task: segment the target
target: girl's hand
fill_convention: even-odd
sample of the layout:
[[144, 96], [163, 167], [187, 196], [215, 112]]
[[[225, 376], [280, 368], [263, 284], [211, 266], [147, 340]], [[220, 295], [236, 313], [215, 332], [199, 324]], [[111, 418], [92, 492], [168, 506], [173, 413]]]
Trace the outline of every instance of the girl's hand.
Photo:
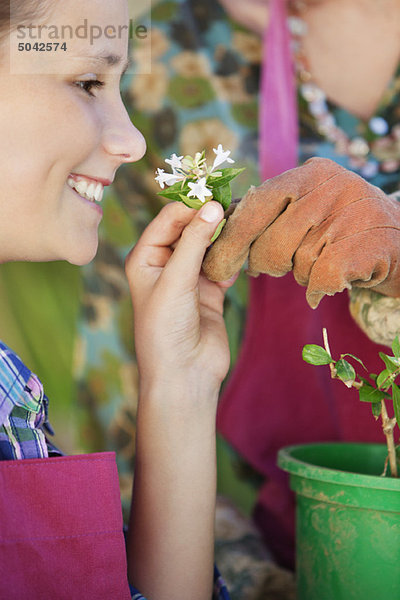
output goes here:
[[212, 596], [216, 478], [215, 416], [219, 387], [229, 367], [229, 348], [222, 314], [223, 310], [224, 290], [232, 283], [211, 283], [201, 272], [203, 257], [217, 226], [224, 216], [222, 206], [216, 202], [208, 202], [199, 212], [178, 202], [166, 205], [149, 225], [125, 262], [134, 308], [135, 338], [140, 377], [140, 398], [137, 415], [136, 452], [134, 491], [128, 539], [128, 569], [130, 581], [147, 597], [160, 599], [171, 598], [185, 599], [189, 588], [191, 600], [202, 600]]
[[195, 391], [210, 392], [217, 391], [229, 368], [229, 348], [223, 317], [224, 292], [235, 281], [236, 276], [227, 282], [215, 283], [208, 280], [201, 272], [203, 257], [217, 226], [224, 217], [222, 205], [214, 201], [207, 203], [199, 212], [179, 202], [167, 204], [146, 229], [138, 242], [126, 259], [126, 272], [130, 287], [134, 310], [135, 338], [138, 362], [141, 376], [141, 390], [157, 386], [179, 385]]

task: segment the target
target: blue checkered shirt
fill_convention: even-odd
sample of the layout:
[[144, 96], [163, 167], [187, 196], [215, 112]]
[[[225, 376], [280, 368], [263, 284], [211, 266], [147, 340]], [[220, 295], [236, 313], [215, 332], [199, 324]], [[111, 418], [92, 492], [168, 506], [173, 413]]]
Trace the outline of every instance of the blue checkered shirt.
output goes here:
[[35, 458], [44, 458], [50, 456], [62, 455], [62, 452], [49, 442], [47, 436], [54, 434], [48, 420], [48, 398], [44, 393], [42, 384], [35, 374], [30, 371], [16, 354], [6, 345], [0, 341], [0, 460], [5, 460]]

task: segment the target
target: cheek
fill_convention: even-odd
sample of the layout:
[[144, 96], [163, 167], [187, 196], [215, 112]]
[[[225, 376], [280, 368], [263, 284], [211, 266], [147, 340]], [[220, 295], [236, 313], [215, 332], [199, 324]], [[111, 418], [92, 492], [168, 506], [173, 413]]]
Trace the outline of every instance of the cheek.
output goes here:
[[13, 201], [7, 204], [7, 222], [25, 219], [24, 228], [59, 209], [63, 204], [61, 194], [69, 173], [86, 160], [97, 146], [101, 129], [99, 121], [94, 111], [84, 102], [64, 96], [64, 101], [56, 97], [54, 104], [41, 108], [40, 103], [35, 103], [35, 107], [25, 107], [18, 121], [1, 117], [0, 156], [0, 188], [2, 197]]
[[2, 134], [0, 144], [0, 150], [2, 159], [6, 154], [18, 163], [20, 171], [21, 163], [28, 168], [31, 162], [42, 161], [49, 163], [55, 160], [63, 159], [68, 163], [72, 162], [77, 164], [83, 161], [99, 142], [101, 127], [100, 119], [97, 113], [95, 104], [82, 97], [83, 93], [64, 82], [57, 85], [47, 86], [43, 89], [36, 88], [31, 97], [32, 101], [28, 103], [25, 98], [20, 110], [14, 104], [14, 109], [1, 115], [1, 126]]
[[71, 88], [68, 99], [64, 103], [63, 118], [55, 118], [53, 126], [59, 144], [61, 139], [65, 145], [63, 149], [68, 151], [69, 157], [74, 156], [75, 165], [81, 163], [98, 147], [101, 138], [102, 124], [98, 110], [96, 105], [96, 101], [87, 100], [83, 97], [83, 92]]

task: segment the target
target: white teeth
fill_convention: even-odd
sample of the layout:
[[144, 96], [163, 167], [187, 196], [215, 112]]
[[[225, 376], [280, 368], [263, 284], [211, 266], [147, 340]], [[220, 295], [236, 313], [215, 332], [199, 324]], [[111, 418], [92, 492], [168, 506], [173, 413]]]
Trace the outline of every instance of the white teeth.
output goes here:
[[97, 186], [93, 183], [91, 183], [87, 188], [86, 193], [86, 197], [90, 200], [94, 199], [94, 194], [96, 187]]
[[84, 195], [86, 194], [88, 187], [88, 186], [87, 182], [81, 181], [80, 181], [74, 185], [75, 188], [78, 193], [83, 196]]
[[102, 184], [100, 183], [97, 184], [94, 196], [95, 201], [97, 202], [101, 201], [103, 195], [103, 191], [104, 189]]
[[104, 186], [100, 183], [90, 182], [87, 180], [82, 180], [76, 181], [70, 176], [67, 181], [68, 185], [77, 191], [79, 195], [91, 201], [101, 202], [103, 196]]

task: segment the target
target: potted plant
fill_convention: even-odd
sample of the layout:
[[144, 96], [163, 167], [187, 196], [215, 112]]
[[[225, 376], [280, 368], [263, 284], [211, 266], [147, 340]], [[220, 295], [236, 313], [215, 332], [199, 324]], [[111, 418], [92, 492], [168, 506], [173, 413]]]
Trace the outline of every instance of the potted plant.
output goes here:
[[[358, 375], [346, 357], [355, 361], [358, 367], [365, 369], [361, 359], [345, 353], [337, 360], [332, 359], [326, 331], [324, 329], [324, 347], [309, 344], [303, 348], [303, 359], [313, 365], [329, 365], [332, 377], [340, 380], [348, 387], [357, 388], [361, 402], [370, 404], [374, 418], [381, 421], [386, 444], [323, 443], [283, 448], [278, 455], [278, 465], [290, 473], [291, 488], [296, 492], [297, 512], [296, 552], [298, 600], [389, 600], [400, 598], [400, 479], [398, 475], [398, 456], [394, 438], [395, 427], [400, 424], [400, 389], [395, 382], [400, 373], [400, 343], [397, 337], [392, 344], [393, 356], [379, 353], [385, 367], [380, 374], [370, 374], [368, 378]], [[388, 402], [393, 403], [394, 417], [388, 416]]]

